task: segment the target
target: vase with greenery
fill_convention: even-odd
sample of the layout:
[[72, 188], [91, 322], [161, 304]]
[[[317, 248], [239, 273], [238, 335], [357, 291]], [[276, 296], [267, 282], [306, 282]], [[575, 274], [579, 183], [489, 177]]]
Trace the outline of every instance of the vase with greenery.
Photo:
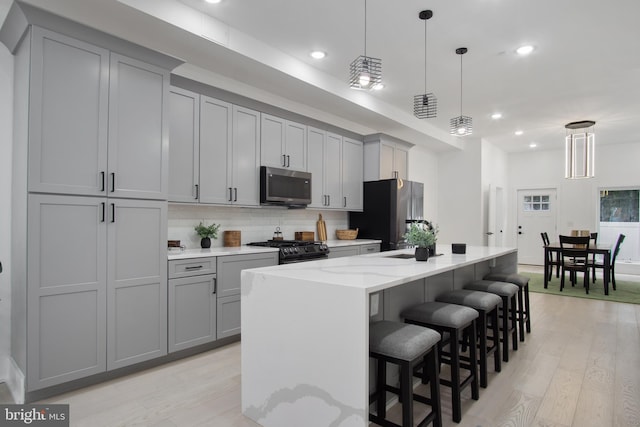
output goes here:
[[429, 257], [429, 247], [435, 245], [436, 239], [435, 229], [422, 222], [415, 222], [410, 225], [409, 231], [402, 236], [408, 244], [416, 246], [415, 255], [417, 261], [426, 261]]
[[211, 238], [216, 239], [218, 235], [218, 231], [220, 227], [220, 224], [216, 224], [214, 223], [209, 226], [205, 226], [201, 221], [198, 226], [195, 227], [195, 230], [201, 239], [201, 248], [211, 248]]

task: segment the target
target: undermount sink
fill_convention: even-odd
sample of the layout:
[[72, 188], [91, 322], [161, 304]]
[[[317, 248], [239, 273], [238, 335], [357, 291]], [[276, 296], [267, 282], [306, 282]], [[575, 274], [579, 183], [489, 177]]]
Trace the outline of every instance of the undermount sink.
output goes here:
[[406, 259], [415, 258], [415, 255], [413, 254], [404, 254], [404, 253], [402, 254], [388, 255], [387, 257], [393, 258]]

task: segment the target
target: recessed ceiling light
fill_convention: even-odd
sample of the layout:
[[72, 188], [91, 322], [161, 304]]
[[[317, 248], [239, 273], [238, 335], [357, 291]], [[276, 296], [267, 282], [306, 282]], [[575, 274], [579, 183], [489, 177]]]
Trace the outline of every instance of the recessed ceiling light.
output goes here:
[[520, 55], [524, 56], [529, 54], [534, 50], [534, 46], [530, 45], [525, 45], [516, 49], [516, 52]]
[[523, 131], [519, 130], [518, 130], [513, 133], [517, 136], [519, 136], [523, 134]]
[[384, 89], [385, 85], [381, 83], [377, 83], [379, 84], [374, 85], [372, 89], [377, 91], [380, 90]]
[[221, 0], [205, 0], [205, 2], [212, 4], [217, 4], [221, 2]]
[[535, 148], [537, 147], [537, 143], [533, 142], [532, 141], [529, 145], [530, 148]]
[[498, 112], [491, 114], [491, 118], [495, 120], [495, 119], [499, 119], [502, 118], [502, 114]]
[[310, 52], [310, 56], [315, 59], [322, 59], [326, 57], [326, 52], [318, 50], [317, 50]]

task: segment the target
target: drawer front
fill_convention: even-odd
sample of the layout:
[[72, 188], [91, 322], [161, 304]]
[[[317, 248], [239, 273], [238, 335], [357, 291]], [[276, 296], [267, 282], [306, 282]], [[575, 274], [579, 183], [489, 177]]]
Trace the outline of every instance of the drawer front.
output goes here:
[[168, 261], [168, 275], [169, 279], [216, 273], [216, 257], [203, 257], [201, 258], [194, 258]]
[[374, 243], [376, 244], [366, 244], [361, 246], [360, 249], [360, 254], [375, 253], [380, 252], [380, 244]]

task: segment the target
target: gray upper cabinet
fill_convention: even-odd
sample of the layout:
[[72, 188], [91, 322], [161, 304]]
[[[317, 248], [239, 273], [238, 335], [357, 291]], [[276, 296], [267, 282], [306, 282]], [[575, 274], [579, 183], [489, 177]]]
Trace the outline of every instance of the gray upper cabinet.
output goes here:
[[293, 170], [307, 171], [307, 131], [306, 126], [301, 124], [263, 113], [261, 121], [261, 165], [282, 168], [289, 168]]
[[245, 206], [259, 206], [259, 177], [260, 155], [260, 113], [250, 109], [233, 105], [233, 130], [231, 152], [231, 168], [227, 176], [231, 175], [231, 180], [228, 185], [231, 194], [230, 203]]
[[199, 201], [203, 203], [227, 204], [231, 202], [232, 191], [231, 178], [232, 158], [231, 154], [233, 107], [229, 103], [201, 95], [200, 100], [200, 174]]
[[112, 52], [111, 56], [110, 83], [108, 162], [109, 170], [109, 196], [119, 197], [158, 199], [166, 199], [168, 183], [168, 124], [167, 115], [169, 92], [169, 73], [165, 70]]
[[343, 154], [342, 173], [343, 181], [342, 186], [343, 208], [350, 210], [363, 210], [363, 142], [354, 140], [345, 137], [343, 140]]
[[108, 199], [107, 219], [108, 223], [107, 286], [107, 366], [109, 370], [118, 368], [158, 357], [167, 353], [167, 253], [166, 245], [167, 237], [167, 202], [136, 200]]
[[313, 127], [308, 127], [307, 131], [308, 139], [308, 171], [312, 173], [312, 202], [308, 207], [331, 208], [342, 209], [341, 186], [342, 178], [341, 173], [342, 155], [341, 151], [342, 147], [342, 137]]
[[169, 75], [168, 71], [35, 26], [32, 30], [31, 73], [29, 96], [29, 191], [81, 195], [104, 195], [162, 200], [167, 198], [168, 134], [165, 111], [167, 103]]
[[406, 180], [408, 177], [408, 161], [409, 151], [413, 144], [394, 138], [384, 134], [375, 134], [365, 137], [364, 152], [364, 180], [368, 181], [397, 178]]
[[29, 229], [27, 263], [28, 272], [27, 295], [28, 310], [27, 315], [27, 390], [34, 390], [106, 371], [106, 319], [107, 243], [106, 198], [42, 195], [31, 194], [28, 198], [28, 225]]
[[104, 195], [106, 188], [107, 157], [107, 134], [109, 75], [109, 51], [38, 27], [32, 28], [31, 66], [29, 100], [29, 191], [86, 195]]
[[170, 139], [169, 150], [169, 187], [168, 200], [172, 202], [196, 202], [199, 197], [199, 153], [200, 139], [199, 108], [200, 96], [193, 92], [172, 86], [170, 93], [169, 106]]

